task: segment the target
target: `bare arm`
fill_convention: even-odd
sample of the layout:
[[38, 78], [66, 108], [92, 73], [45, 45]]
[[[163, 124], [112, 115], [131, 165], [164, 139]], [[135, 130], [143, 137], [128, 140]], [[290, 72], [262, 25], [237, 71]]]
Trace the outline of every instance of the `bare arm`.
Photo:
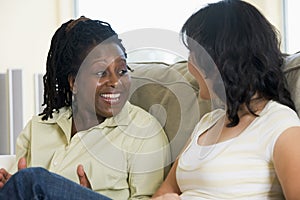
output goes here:
[[179, 200], [181, 199], [179, 195], [175, 193], [168, 193], [161, 196], [152, 198], [150, 199], [152, 200]]
[[300, 192], [299, 188], [300, 182], [300, 172], [299, 174], [300, 166], [300, 127], [292, 127], [283, 132], [276, 142], [274, 150], [274, 161], [275, 169], [277, 174], [285, 196], [287, 200], [291, 199], [294, 200], [300, 199]]

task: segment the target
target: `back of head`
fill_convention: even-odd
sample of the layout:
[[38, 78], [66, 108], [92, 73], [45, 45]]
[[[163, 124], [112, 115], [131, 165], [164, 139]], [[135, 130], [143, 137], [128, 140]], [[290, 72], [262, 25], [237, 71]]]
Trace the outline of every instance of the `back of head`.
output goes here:
[[83, 16], [75, 20], [70, 20], [59, 27], [53, 36], [51, 41], [51, 45], [48, 54], [46, 67], [46, 73], [43, 78], [44, 86], [44, 105], [46, 106], [41, 115], [44, 115], [43, 119], [51, 118], [53, 111], [65, 106], [71, 106], [72, 100], [72, 93], [69, 86], [68, 77], [71, 76], [76, 76], [81, 64], [90, 51], [97, 45], [108, 40], [117, 43], [125, 53], [125, 49], [120, 40], [115, 32], [107, 22], [96, 20], [92, 20]]
[[[211, 57], [216, 65], [222, 77], [226, 92], [225, 100], [220, 94], [219, 96], [227, 105], [227, 112], [232, 126], [236, 125], [239, 121], [237, 112], [241, 104], [245, 104], [249, 107], [250, 102], [254, 95], [258, 95], [258, 98], [271, 99], [279, 102], [294, 108], [288, 92], [285, 88], [285, 81], [284, 76], [280, 68], [283, 62], [283, 57], [280, 48], [280, 44], [277, 31], [273, 25], [252, 5], [243, 1], [237, 0], [226, 0], [210, 4], [192, 15], [183, 26], [181, 31], [183, 40], [185, 44], [190, 51], [195, 53], [197, 63], [201, 63], [201, 55], [197, 50], [201, 45]], [[216, 73], [205, 66], [200, 66], [204, 71], [208, 77], [213, 77], [212, 73]], [[217, 93], [218, 84], [214, 84], [214, 91]]]

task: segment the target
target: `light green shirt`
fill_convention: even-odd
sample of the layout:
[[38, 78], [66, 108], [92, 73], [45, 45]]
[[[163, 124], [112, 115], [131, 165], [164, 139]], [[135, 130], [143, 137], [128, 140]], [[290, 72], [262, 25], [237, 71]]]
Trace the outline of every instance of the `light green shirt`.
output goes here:
[[[116, 200], [127, 199], [148, 199], [156, 190], [163, 181], [164, 167], [170, 163], [170, 156], [168, 140], [162, 128], [156, 119], [151, 115], [142, 109], [127, 102], [122, 110], [118, 115], [106, 119], [103, 123], [84, 131], [80, 131], [71, 138], [71, 125], [72, 120], [70, 108], [62, 108], [59, 113], [54, 113], [53, 118], [45, 121], [41, 121], [41, 116], [34, 116], [26, 126], [17, 139], [16, 158], [26, 156], [28, 167], [33, 166], [39, 166], [61, 175], [75, 182], [79, 183], [78, 177], [76, 171], [78, 164], [82, 164], [91, 183], [93, 190]], [[16, 164], [12, 171], [16, 171]]]

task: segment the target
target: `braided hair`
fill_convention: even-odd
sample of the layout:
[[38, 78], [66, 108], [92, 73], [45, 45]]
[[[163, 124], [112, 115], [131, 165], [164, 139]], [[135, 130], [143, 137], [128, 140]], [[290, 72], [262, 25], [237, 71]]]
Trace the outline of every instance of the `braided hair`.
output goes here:
[[43, 78], [44, 89], [43, 102], [42, 106], [45, 106], [44, 110], [38, 115], [43, 115], [42, 120], [46, 120], [53, 117], [52, 113], [56, 111], [58, 112], [60, 108], [72, 105], [72, 92], [69, 85], [68, 78], [70, 76], [76, 76], [83, 61], [93, 47], [108, 39], [112, 42], [116, 43], [123, 51], [126, 57], [126, 51], [116, 33], [111, 27], [109, 23], [97, 20], [92, 20], [83, 16], [75, 20], [70, 20], [60, 26], [52, 37], [51, 43], [46, 62], [46, 72]]

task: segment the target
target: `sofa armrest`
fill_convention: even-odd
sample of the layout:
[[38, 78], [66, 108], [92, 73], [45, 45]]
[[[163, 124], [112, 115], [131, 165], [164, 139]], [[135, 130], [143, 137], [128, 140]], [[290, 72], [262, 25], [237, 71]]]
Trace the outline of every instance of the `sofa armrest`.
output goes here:
[[0, 155], [0, 168], [10, 169], [15, 161], [16, 157], [15, 155]]

